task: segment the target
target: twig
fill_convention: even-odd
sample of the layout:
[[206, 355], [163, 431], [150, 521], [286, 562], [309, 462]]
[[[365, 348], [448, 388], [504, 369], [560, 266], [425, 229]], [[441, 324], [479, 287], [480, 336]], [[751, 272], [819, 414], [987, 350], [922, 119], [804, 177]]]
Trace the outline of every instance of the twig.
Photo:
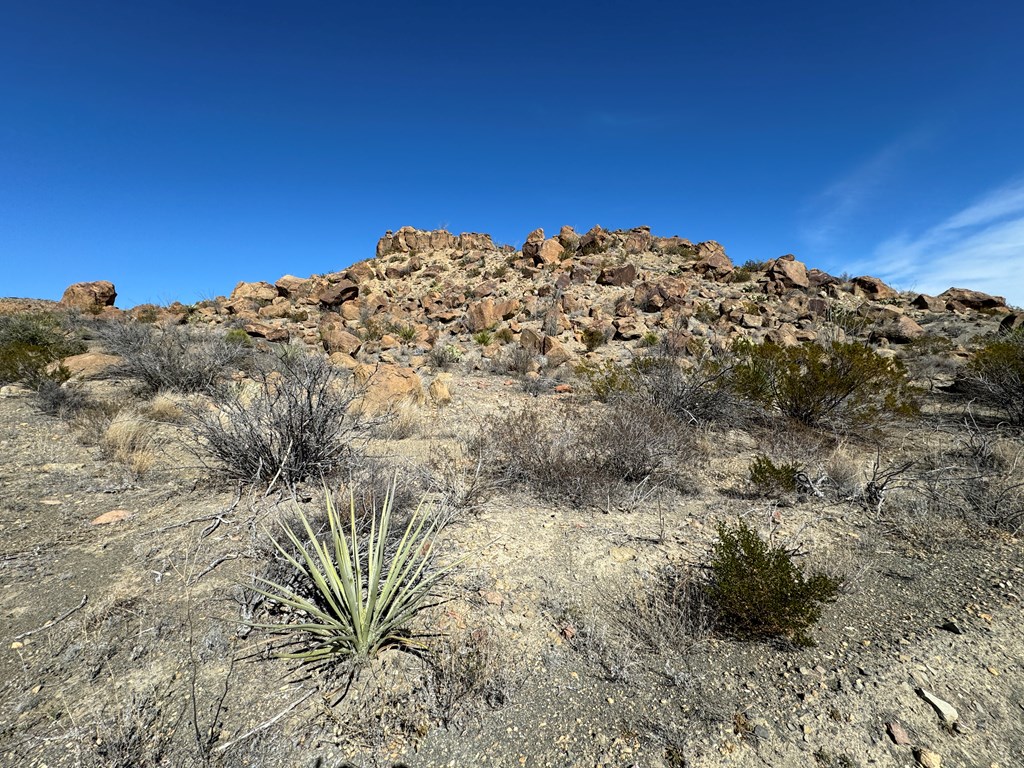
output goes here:
[[215, 748], [215, 752], [222, 752], [242, 741], [271, 726], [287, 714], [312, 697], [315, 692], [315, 689], [308, 692], [272, 717], [256, 726], [244, 734], [226, 743]]
[[238, 559], [239, 555], [238, 553], [231, 553], [217, 558], [210, 563], [205, 569], [191, 580], [189, 586], [195, 585], [200, 579], [215, 569], [219, 565], [228, 560]]
[[82, 599], [79, 605], [69, 610], [58, 618], [49, 621], [40, 627], [25, 632], [13, 638], [16, 641], [50, 628], [66, 619], [74, 613], [84, 607], [88, 600], [88, 595], [84, 594]]

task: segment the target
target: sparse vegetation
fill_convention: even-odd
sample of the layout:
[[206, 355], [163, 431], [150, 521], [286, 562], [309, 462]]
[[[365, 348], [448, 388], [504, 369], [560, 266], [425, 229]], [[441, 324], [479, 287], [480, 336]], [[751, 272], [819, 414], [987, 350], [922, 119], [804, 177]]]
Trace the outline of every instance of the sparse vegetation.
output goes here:
[[493, 336], [491, 332], [487, 330], [482, 330], [473, 334], [473, 341], [481, 346], [487, 346], [491, 344], [493, 340]]
[[988, 339], [974, 352], [965, 369], [960, 381], [960, 388], [970, 397], [1002, 413], [1011, 424], [1024, 425], [1024, 328], [1011, 333]]
[[720, 629], [730, 635], [743, 639], [762, 639], [774, 637], [786, 637], [800, 644], [812, 644], [807, 631], [820, 618], [824, 605], [836, 601], [841, 583], [834, 577], [819, 571], [807, 574], [795, 564], [796, 552], [766, 542], [742, 521], [734, 527], [719, 526], [710, 564], [711, 577], [709, 595]]
[[758, 493], [769, 496], [785, 493], [794, 493], [797, 489], [797, 476], [801, 469], [800, 465], [796, 462], [784, 463], [776, 465], [770, 458], [764, 455], [757, 455], [750, 465], [749, 474], [750, 482]]
[[588, 352], [592, 352], [607, 342], [607, 338], [603, 330], [596, 328], [586, 328], [582, 334], [582, 341]]
[[231, 337], [191, 326], [175, 326], [161, 327], [135, 322], [111, 322], [101, 332], [102, 343], [109, 353], [119, 356], [121, 360], [115, 368], [114, 374], [137, 380], [146, 390], [153, 393], [164, 390], [186, 393], [216, 394], [222, 390], [230, 373], [249, 362], [252, 356], [247, 335], [244, 343], [237, 334]]
[[742, 396], [769, 409], [773, 409], [808, 426], [817, 426], [827, 422], [838, 429], [877, 425], [883, 415], [911, 415], [916, 412], [917, 404], [902, 363], [880, 357], [870, 347], [854, 342], [836, 342], [826, 346], [810, 343], [787, 348], [768, 344], [742, 343], [736, 347], [737, 362], [730, 372], [728, 380], [733, 390]]
[[36, 313], [18, 313], [10, 315], [0, 315], [0, 385], [15, 382], [21, 382], [33, 389], [38, 389], [45, 381], [61, 383], [67, 379], [67, 372], [59, 367], [51, 371], [53, 364], [66, 357], [84, 352], [86, 348], [83, 342], [62, 325], [60, 318], [52, 314]]

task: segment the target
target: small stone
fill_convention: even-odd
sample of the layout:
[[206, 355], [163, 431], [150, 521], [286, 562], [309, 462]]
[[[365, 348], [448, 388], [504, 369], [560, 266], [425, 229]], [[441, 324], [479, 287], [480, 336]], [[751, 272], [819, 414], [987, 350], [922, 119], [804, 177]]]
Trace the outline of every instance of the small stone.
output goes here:
[[952, 725], [958, 718], [958, 712], [952, 705], [936, 696], [924, 688], [918, 688], [919, 695], [933, 707], [938, 713], [943, 722]]
[[918, 763], [925, 768], [941, 768], [941, 757], [939, 754], [927, 749], [922, 748], [914, 749], [914, 756]]
[[894, 720], [886, 724], [887, 731], [894, 744], [899, 745], [909, 745], [911, 742], [909, 735], [899, 721]]
[[762, 741], [766, 740], [770, 738], [770, 731], [766, 726], [762, 725], [756, 725], [753, 731], [754, 735], [758, 740]]
[[116, 509], [100, 515], [91, 520], [91, 525], [101, 525], [119, 522], [130, 518], [134, 515], [131, 511], [123, 509]]

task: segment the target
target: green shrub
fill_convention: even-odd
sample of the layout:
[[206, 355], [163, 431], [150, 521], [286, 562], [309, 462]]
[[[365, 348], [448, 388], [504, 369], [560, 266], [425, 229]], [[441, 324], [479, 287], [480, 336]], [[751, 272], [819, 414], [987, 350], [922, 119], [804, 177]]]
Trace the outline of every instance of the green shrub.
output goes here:
[[647, 359], [639, 358], [626, 366], [612, 361], [605, 361], [601, 363], [583, 362], [576, 366], [574, 371], [594, 398], [602, 402], [607, 402], [616, 394], [635, 392], [640, 385], [640, 375], [652, 365]]
[[512, 342], [515, 337], [513, 332], [510, 328], [506, 327], [498, 331], [495, 335], [495, 340], [503, 344], [508, 344]]
[[640, 346], [646, 348], [651, 348], [656, 347], [659, 343], [660, 339], [657, 333], [653, 331], [649, 331], [643, 335], [640, 341]]
[[840, 580], [819, 571], [806, 575], [794, 562], [795, 552], [768, 543], [741, 521], [734, 529], [720, 524], [710, 564], [711, 578], [709, 596], [715, 611], [719, 628], [727, 634], [742, 639], [762, 639], [774, 637], [787, 637], [801, 644], [813, 644], [806, 631], [820, 618], [824, 604], [834, 602], [839, 594]]
[[297, 513], [303, 529], [299, 533], [286, 523], [281, 524], [290, 546], [272, 538], [273, 545], [297, 575], [302, 587], [295, 589], [267, 579], [259, 579], [263, 586], [254, 588], [271, 601], [304, 614], [302, 624], [258, 624], [275, 633], [292, 634], [299, 631], [309, 636], [309, 648], [280, 655], [309, 662], [336, 657], [372, 658], [383, 646], [421, 647], [410, 634], [408, 625], [433, 594], [437, 585], [454, 566], [431, 568], [438, 518], [423, 501], [411, 516], [397, 545], [391, 531], [394, 493], [394, 483], [378, 512], [373, 512], [368, 533], [358, 531], [355, 496], [351, 494], [348, 519], [344, 523], [327, 493], [328, 536], [321, 541], [303, 512]]
[[67, 372], [59, 367], [51, 373], [46, 372], [51, 364], [65, 357], [86, 352], [86, 345], [62, 326], [60, 319], [53, 315], [42, 313], [20, 313], [0, 316], [0, 385], [19, 381], [36, 390], [45, 381], [56, 381], [60, 383], [67, 379]]
[[482, 346], [487, 346], [493, 341], [493, 336], [489, 330], [482, 330], [472, 335], [473, 341]]
[[801, 470], [801, 466], [795, 462], [776, 465], [770, 458], [764, 455], [757, 455], [750, 465], [749, 474], [751, 483], [759, 493], [770, 496], [782, 493], [794, 493], [797, 489], [797, 475]]
[[599, 347], [605, 344], [607, 340], [605, 333], [601, 330], [596, 328], [587, 328], [582, 333], [582, 340], [588, 352], [593, 352]]
[[960, 389], [976, 400], [1005, 414], [1006, 418], [1014, 425], [1024, 425], [1024, 329], [1019, 329], [1011, 333], [988, 340], [972, 355], [958, 384]]
[[440, 370], [446, 370], [462, 361], [463, 357], [463, 352], [459, 347], [452, 344], [444, 344], [438, 343], [433, 346], [428, 355], [429, 360], [434, 367]]
[[737, 362], [729, 374], [729, 384], [738, 394], [769, 409], [776, 410], [806, 425], [816, 426], [826, 422], [835, 427], [874, 426], [883, 414], [910, 415], [916, 412], [917, 406], [902, 363], [882, 358], [864, 344], [836, 342], [826, 346], [812, 343], [786, 348], [770, 344], [755, 345], [744, 341], [736, 346]]
[[232, 328], [227, 330], [224, 336], [225, 342], [245, 347], [253, 347], [253, 342], [252, 338], [243, 328]]

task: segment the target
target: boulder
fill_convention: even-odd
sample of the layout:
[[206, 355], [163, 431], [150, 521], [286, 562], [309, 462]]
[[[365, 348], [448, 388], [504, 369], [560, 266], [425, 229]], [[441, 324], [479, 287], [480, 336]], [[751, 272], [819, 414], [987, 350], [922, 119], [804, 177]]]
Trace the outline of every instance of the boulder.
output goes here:
[[956, 287], [945, 290], [938, 298], [946, 302], [947, 307], [954, 302], [974, 310], [1006, 309], [1006, 303], [1005, 298], [991, 295], [978, 291]]
[[342, 279], [337, 282], [329, 284], [325, 286], [315, 293], [313, 297], [317, 303], [331, 307], [353, 300], [359, 296], [359, 286], [353, 281], [346, 279]]
[[541, 227], [531, 232], [527, 237], [521, 249], [524, 257], [538, 262], [541, 245], [544, 241], [544, 231]]
[[724, 248], [718, 243], [714, 241], [699, 242], [694, 248], [697, 260], [693, 267], [696, 272], [714, 278], [723, 278], [732, 273], [734, 266], [731, 260], [726, 254]]
[[575, 232], [573, 227], [566, 225], [561, 227], [558, 237], [558, 240], [563, 249], [570, 251], [575, 251], [579, 244], [580, 240], [579, 235]]
[[768, 278], [785, 289], [808, 289], [810, 284], [805, 265], [797, 260], [791, 254], [775, 260], [767, 272]]
[[119, 356], [94, 352], [85, 353], [64, 358], [59, 364], [64, 366], [74, 379], [87, 379], [99, 377], [114, 366], [120, 361]]
[[362, 403], [371, 410], [381, 410], [396, 406], [404, 401], [411, 401], [421, 405], [425, 399], [422, 382], [419, 376], [413, 369], [391, 364], [363, 365], [353, 368], [354, 380], [363, 388]]
[[897, 319], [884, 325], [871, 334], [875, 338], [883, 338], [895, 343], [908, 343], [925, 335], [926, 330], [911, 318], [901, 314]]
[[331, 354], [340, 352], [349, 355], [354, 355], [362, 345], [362, 340], [358, 337], [344, 328], [340, 317], [335, 316], [323, 319], [319, 325], [320, 338], [326, 351]]
[[284, 275], [276, 281], [274, 285], [279, 295], [293, 299], [308, 296], [313, 282], [307, 278], [301, 278], [290, 275]]
[[854, 295], [876, 301], [886, 300], [898, 298], [899, 293], [878, 278], [870, 276], [860, 276], [853, 278], [852, 285]]
[[97, 281], [76, 283], [68, 286], [64, 292], [60, 302], [63, 306], [90, 312], [97, 312], [104, 308], [113, 306], [117, 295], [114, 284], [108, 281]]
[[542, 353], [545, 355], [548, 367], [555, 368], [571, 359], [572, 355], [557, 338], [550, 336], [545, 336], [543, 340]]
[[550, 265], [560, 263], [565, 251], [558, 238], [550, 238], [543, 241], [540, 245], [534, 258], [536, 263]]
[[649, 226], [642, 226], [631, 229], [627, 232], [623, 241], [623, 247], [627, 254], [638, 254], [650, 250], [652, 240]]
[[279, 293], [276, 287], [266, 282], [249, 282], [241, 281], [236, 285], [229, 298], [233, 300], [238, 299], [246, 299], [261, 302], [268, 302], [278, 297]]
[[934, 312], [941, 312], [945, 310], [946, 306], [945, 301], [937, 297], [924, 294], [920, 294], [911, 301], [911, 305], [918, 309]]
[[287, 342], [290, 338], [288, 329], [260, 322], [253, 321], [244, 324], [242, 327], [245, 332], [251, 336], [263, 338], [271, 342]]
[[579, 248], [582, 253], [586, 255], [603, 252], [610, 246], [611, 237], [600, 225], [596, 225], [579, 238]]
[[1024, 312], [1008, 314], [1001, 322], [999, 328], [999, 333], [1004, 334], [1011, 333], [1020, 329], [1024, 329]]
[[628, 262], [621, 265], [603, 268], [600, 272], [597, 282], [602, 285], [615, 286], [619, 287], [632, 284], [636, 279], [638, 275], [638, 271], [636, 265]]

